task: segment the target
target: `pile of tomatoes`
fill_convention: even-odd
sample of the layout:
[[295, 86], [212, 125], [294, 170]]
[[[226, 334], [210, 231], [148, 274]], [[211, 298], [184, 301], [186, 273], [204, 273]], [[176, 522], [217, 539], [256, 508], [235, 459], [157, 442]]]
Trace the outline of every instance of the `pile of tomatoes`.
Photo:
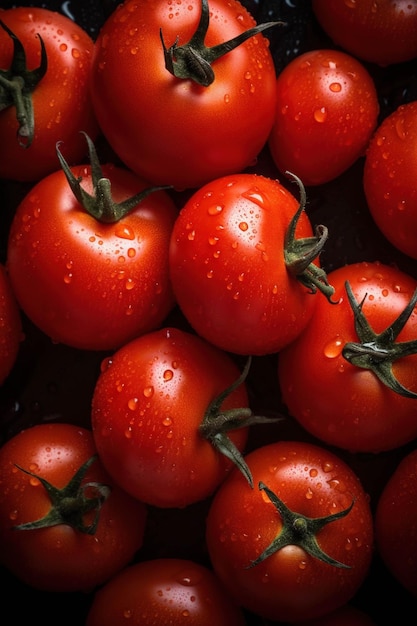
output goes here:
[[[212, 0], [126, 0], [9, 8], [0, 11], [0, 553], [5, 610], [17, 625], [41, 617], [45, 626], [63, 618], [76, 625], [166, 624], [371, 626], [398, 619], [398, 609], [417, 617], [417, 123], [417, 4], [366, 1]], [[19, 72], [33, 89], [33, 99], [23, 89], [17, 121], [11, 93], [20, 93]]]

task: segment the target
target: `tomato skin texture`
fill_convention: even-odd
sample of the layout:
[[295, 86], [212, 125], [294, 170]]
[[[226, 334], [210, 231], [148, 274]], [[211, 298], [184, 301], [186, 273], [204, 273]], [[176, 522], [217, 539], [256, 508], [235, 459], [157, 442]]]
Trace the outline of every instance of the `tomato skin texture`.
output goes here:
[[304, 53], [292, 60], [277, 77], [277, 101], [275, 119], [268, 143], [273, 161], [281, 172], [290, 171], [299, 176], [306, 186], [317, 185], [331, 181], [350, 167], [365, 151], [377, 123], [379, 108], [377, 93], [373, 80], [363, 65], [353, 57], [340, 51], [319, 49]]
[[372, 0], [362, 0], [358, 2], [334, 2], [334, 0], [313, 0], [312, 7], [316, 17], [322, 27], [337, 45], [363, 60], [385, 66], [404, 62], [417, 57], [417, 41], [415, 35], [417, 24], [417, 5], [413, 2], [393, 2], [389, 1], [376, 3]]
[[[178, 211], [171, 199], [164, 191], [153, 192], [125, 217], [113, 224], [101, 223], [85, 211], [74, 197], [62, 170], [49, 175], [32, 188], [18, 207], [10, 229], [7, 256], [7, 264], [13, 288], [22, 309], [40, 329], [54, 340], [80, 349], [91, 350], [114, 349], [131, 339], [158, 326], [173, 307], [174, 300], [168, 274], [168, 250], [170, 234]], [[112, 197], [117, 203], [150, 186], [129, 171], [109, 165], [102, 167], [104, 177], [108, 177], [112, 184]], [[87, 192], [92, 193], [91, 167], [77, 166], [72, 169], [76, 177], [82, 176], [82, 185]]]
[[96, 533], [92, 535], [82, 533], [65, 524], [32, 530], [14, 530], [13, 526], [45, 517], [51, 506], [50, 498], [40, 482], [16, 468], [15, 464], [44, 478], [56, 487], [63, 488], [83, 464], [96, 453], [93, 437], [89, 430], [70, 424], [61, 423], [39, 424], [22, 431], [4, 444], [0, 450], [0, 552], [2, 564], [24, 582], [36, 589], [54, 592], [90, 591], [103, 583], [129, 563], [143, 542], [147, 512], [146, 507], [114, 485], [98, 460], [93, 463], [86, 474], [85, 482], [96, 481], [111, 486], [111, 493], [100, 510], [100, 517]]
[[402, 459], [385, 485], [378, 501], [375, 516], [375, 534], [377, 549], [387, 567], [404, 588], [417, 597], [417, 450], [413, 450]]
[[191, 626], [246, 626], [242, 612], [229, 598], [212, 571], [204, 566], [187, 559], [161, 558], [134, 564], [122, 571], [96, 593], [87, 617], [86, 626], [124, 626], [126, 622], [126, 606], [130, 609], [129, 620], [130, 625], [151, 626], [158, 624], [183, 625], [184, 621]]
[[[161, 507], [182, 507], [208, 497], [231, 469], [233, 463], [215, 450], [213, 446], [197, 432], [210, 402], [239, 378], [240, 372], [229, 356], [193, 334], [173, 328], [164, 328], [142, 336], [119, 349], [109, 361], [105, 361], [94, 391], [92, 403], [92, 426], [97, 448], [103, 463], [115, 481], [131, 494], [146, 503]], [[248, 407], [247, 387], [243, 384], [224, 400], [221, 409]], [[246, 427], [228, 433], [241, 452], [246, 444], [248, 431]]]
[[351, 599], [364, 580], [369, 568], [373, 547], [373, 524], [368, 499], [356, 475], [341, 459], [325, 448], [296, 441], [282, 441], [263, 446], [246, 455], [245, 459], [252, 472], [255, 486], [262, 480], [292, 510], [309, 517], [320, 517], [346, 509], [355, 498], [354, 507], [346, 517], [326, 525], [317, 535], [318, 544], [328, 554], [347, 565], [351, 569], [338, 569], [310, 556], [301, 548], [289, 545], [252, 567], [248, 567], [273, 540], [282, 527], [280, 515], [264, 494], [256, 488], [250, 489], [234, 471], [216, 493], [208, 513], [206, 537], [209, 554], [214, 570], [234, 599], [246, 608], [267, 619], [292, 622], [319, 617], [343, 605]]
[[[104, 25], [97, 39], [92, 76], [92, 97], [96, 115], [105, 136], [117, 154], [128, 167], [155, 184], [168, 184], [180, 189], [198, 187], [212, 179], [241, 170], [252, 164], [266, 142], [273, 122], [275, 102], [275, 70], [267, 39], [261, 34], [251, 38], [213, 63], [215, 81], [206, 88], [189, 80], [177, 79], [166, 70], [160, 35], [160, 28], [167, 46], [171, 46], [178, 36], [178, 45], [186, 44], [195, 32], [201, 14], [201, 0], [193, 0], [173, 6], [168, 0], [129, 0], [118, 7]], [[224, 42], [253, 27], [256, 23], [245, 8], [237, 1], [209, 0], [210, 19], [205, 45], [212, 46]]]
[[2, 385], [10, 373], [17, 359], [20, 345], [22, 338], [22, 327], [20, 311], [17, 303], [4, 265], [0, 264], [0, 386]]
[[[184, 314], [197, 333], [215, 345], [232, 353], [258, 355], [275, 352], [294, 339], [306, 325], [321, 294], [312, 295], [286, 268], [284, 256], [284, 241], [287, 228], [299, 205], [295, 197], [276, 180], [252, 174], [239, 174], [218, 179], [197, 190], [181, 210], [172, 231], [170, 249], [170, 274], [176, 300]], [[303, 212], [296, 228], [297, 238], [313, 236], [313, 231], [307, 215]]]
[[[414, 439], [417, 435], [417, 405], [415, 399], [404, 397], [389, 389], [369, 370], [360, 368], [348, 362], [342, 355], [342, 349], [347, 342], [357, 342], [353, 313], [347, 298], [344, 283], [348, 280], [358, 304], [366, 296], [362, 309], [371, 327], [378, 333], [386, 329], [406, 307], [417, 286], [417, 280], [393, 267], [376, 262], [359, 262], [341, 267], [329, 273], [328, 277], [335, 289], [334, 299], [340, 302], [331, 307], [318, 304], [307, 328], [297, 340], [280, 353], [278, 361], [278, 377], [283, 400], [289, 412], [309, 432], [326, 443], [354, 452], [380, 452], [394, 449]], [[417, 392], [416, 373], [417, 355], [412, 355], [394, 362], [393, 371], [399, 381], [411, 391]], [[396, 341], [416, 340], [417, 332], [417, 315], [414, 311]]]
[[[21, 148], [16, 137], [18, 126], [15, 107], [9, 107], [0, 112], [0, 178], [26, 182], [35, 182], [59, 168], [55, 146], [58, 141], [65, 141], [67, 159], [72, 163], [80, 162], [86, 153], [85, 140], [80, 131], [86, 132], [92, 140], [96, 139], [99, 130], [90, 97], [89, 84], [94, 48], [94, 43], [88, 33], [63, 14], [40, 7], [18, 7], [0, 11], [0, 18], [21, 41], [25, 50], [28, 69], [38, 68], [40, 61], [39, 33], [45, 44], [48, 61], [48, 70], [33, 92], [35, 131], [33, 142], [28, 148]], [[4, 30], [0, 28], [0, 67], [5, 70], [10, 67], [13, 48], [12, 40]]]
[[412, 102], [401, 106], [386, 118], [377, 129], [368, 147], [363, 174], [363, 184], [368, 206], [375, 223], [387, 239], [399, 250], [412, 258], [417, 259], [417, 193], [414, 181], [417, 174], [417, 102]]

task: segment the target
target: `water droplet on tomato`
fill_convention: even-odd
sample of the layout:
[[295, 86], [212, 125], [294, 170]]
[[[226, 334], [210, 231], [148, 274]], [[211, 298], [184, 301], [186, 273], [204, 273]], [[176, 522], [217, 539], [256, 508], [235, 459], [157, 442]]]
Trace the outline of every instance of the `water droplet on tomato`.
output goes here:
[[321, 108], [315, 110], [314, 113], [314, 118], [316, 122], [321, 123], [325, 122], [325, 121], [327, 117], [327, 111], [325, 107], [321, 107]]
[[149, 398], [153, 396], [154, 392], [154, 387], [150, 385], [146, 387], [145, 387], [143, 391], [143, 395], [147, 398]]
[[324, 348], [324, 355], [328, 358], [334, 358], [338, 357], [341, 353], [343, 349], [343, 342], [339, 336], [326, 344]]
[[129, 226], [126, 224], [121, 223], [117, 223], [115, 226], [115, 235], [118, 237], [123, 239], [134, 240], [135, 236], [134, 230]]
[[342, 89], [342, 85], [338, 82], [332, 82], [329, 86], [330, 91], [331, 91], [334, 93], [339, 93]]
[[173, 379], [174, 373], [171, 369], [168, 369], [163, 372], [163, 377], [164, 381], [169, 381]]
[[239, 229], [243, 231], [247, 231], [249, 227], [247, 223], [248, 222], [240, 222], [239, 225]]
[[132, 411], [136, 410], [138, 402], [138, 398], [134, 397], [134, 398], [129, 399], [127, 403], [128, 409]]

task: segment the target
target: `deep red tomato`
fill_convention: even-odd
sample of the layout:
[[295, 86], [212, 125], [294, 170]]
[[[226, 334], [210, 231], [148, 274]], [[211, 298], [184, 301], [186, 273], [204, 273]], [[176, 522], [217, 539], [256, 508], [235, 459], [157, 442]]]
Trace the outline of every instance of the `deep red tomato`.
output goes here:
[[417, 6], [415, 1], [407, 2], [364, 0], [349, 0], [342, 2], [331, 0], [313, 0], [312, 4], [314, 13], [320, 24], [333, 41], [347, 51], [364, 60], [385, 66], [410, 60], [417, 57], [417, 39], [415, 35], [417, 27]]
[[20, 313], [9, 279], [4, 266], [0, 264], [0, 384], [1, 386], [10, 373], [16, 361], [18, 354], [21, 341], [23, 337]]
[[334, 179], [350, 167], [364, 153], [377, 123], [379, 108], [377, 92], [372, 78], [363, 65], [353, 57], [341, 51], [321, 49], [304, 53], [292, 60], [277, 77], [277, 101], [275, 119], [269, 140], [269, 147], [273, 159], [280, 172], [288, 170], [299, 176], [305, 185], [318, 185]]
[[206, 538], [209, 554], [214, 570], [233, 598], [244, 607], [266, 619], [294, 622], [324, 615], [350, 601], [365, 579], [371, 562], [373, 543], [373, 522], [368, 499], [358, 478], [348, 465], [327, 449], [311, 444], [295, 441], [282, 441], [257, 448], [245, 457], [254, 479], [255, 488], [251, 489], [238, 472], [231, 473], [215, 495], [208, 513]]
[[[170, 235], [177, 212], [174, 202], [164, 190], [151, 193], [123, 217], [115, 222], [105, 222], [86, 211], [73, 194], [63, 171], [59, 170], [39, 181], [28, 193], [17, 208], [9, 234], [7, 261], [11, 282], [20, 306], [33, 323], [54, 340], [80, 349], [93, 350], [113, 349], [144, 332], [157, 328], [175, 303], [168, 276], [168, 251]], [[148, 184], [127, 170], [107, 164], [102, 169], [103, 177], [111, 181], [111, 197], [118, 204], [148, 188]], [[94, 193], [91, 166], [72, 167], [73, 176], [82, 178], [81, 187], [89, 194]]]
[[404, 457], [396, 468], [384, 487], [378, 502], [375, 515], [375, 535], [377, 548], [384, 562], [395, 578], [412, 594], [417, 597], [417, 450], [413, 450]]
[[174, 328], [165, 328], [144, 335], [120, 348], [111, 358], [105, 360], [93, 394], [92, 407], [92, 422], [93, 432], [101, 460], [115, 481], [131, 494], [147, 503], [161, 507], [182, 507], [210, 496], [233, 465], [199, 429], [210, 407], [212, 411], [207, 417], [205, 428], [212, 428], [211, 436], [222, 444], [224, 429], [223, 419], [231, 409], [237, 409], [230, 439], [239, 451], [243, 451], [248, 435], [247, 428], [236, 428], [248, 411], [248, 397], [244, 381], [216, 407], [210, 404], [240, 378], [240, 371], [229, 356], [193, 334]]
[[417, 102], [412, 102], [401, 106], [386, 118], [377, 129], [368, 147], [364, 168], [363, 181], [366, 198], [370, 212], [377, 225], [386, 238], [402, 252], [417, 260], [417, 189], [414, 183], [417, 176]]
[[[143, 542], [147, 510], [143, 504], [129, 496], [113, 483], [97, 458], [85, 469], [85, 473], [74, 484], [74, 478], [79, 469], [97, 454], [92, 435], [90, 431], [71, 424], [49, 423], [34, 426], [22, 431], [4, 444], [0, 450], [0, 562], [25, 583], [37, 589], [66, 592], [91, 590], [102, 584], [129, 563]], [[50, 525], [36, 528], [36, 521], [46, 517]], [[35, 528], [19, 528], [31, 522], [35, 523]], [[50, 484], [48, 489], [43, 480]]]
[[[417, 280], [395, 267], [375, 262], [360, 262], [341, 267], [329, 273], [328, 277], [335, 289], [334, 298], [340, 301], [332, 307], [319, 300], [308, 326], [298, 339], [279, 354], [278, 363], [279, 380], [283, 400], [291, 414], [311, 433], [326, 443], [355, 452], [377, 452], [394, 449], [417, 437], [417, 381], [416, 377], [417, 355], [414, 349], [401, 359], [397, 351], [401, 342], [415, 342], [417, 338], [417, 315], [412, 298], [417, 287]], [[410, 316], [402, 329], [402, 323], [390, 328], [411, 302]], [[346, 284], [348, 280], [358, 312], [356, 316], [349, 301]], [[389, 378], [396, 392], [381, 380]], [[400, 392], [411, 391], [410, 398]], [[361, 329], [360, 336], [355, 317]]]
[[[258, 355], [277, 351], [296, 337], [306, 325], [321, 294], [316, 296], [311, 293], [316, 287], [312, 276], [319, 271], [316, 251], [313, 263], [306, 263], [302, 269], [298, 264], [306, 251], [300, 241], [310, 238], [313, 248], [317, 243], [308, 217], [294, 196], [276, 180], [253, 174], [237, 174], [214, 180], [197, 190], [182, 208], [173, 229], [170, 247], [170, 273], [176, 300], [187, 319], [197, 332], [213, 344], [233, 353]], [[301, 207], [295, 231], [296, 239], [288, 237], [291, 222]], [[304, 278], [311, 283], [309, 287], [302, 284]], [[319, 228], [318, 240], [325, 233]]]
[[[57, 141], [65, 141], [67, 157], [72, 164], [80, 162], [86, 153], [86, 144], [79, 131], [85, 131], [93, 139], [98, 135], [98, 128], [90, 98], [89, 84], [94, 48], [94, 43], [90, 36], [78, 25], [61, 13], [38, 7], [19, 7], [0, 11], [0, 19], [20, 41], [26, 57], [26, 67], [18, 69], [12, 66], [14, 42], [10, 34], [0, 27], [0, 76], [9, 80], [23, 75], [25, 99], [32, 102], [34, 125], [33, 139], [31, 143], [25, 135], [26, 125], [21, 137], [17, 137], [18, 126], [16, 106], [10, 105], [0, 111], [0, 177], [20, 181], [36, 181], [59, 168], [55, 147]], [[42, 52], [41, 40], [45, 48], [47, 61], [46, 72], [36, 85], [29, 98], [27, 93], [32, 79], [26, 72], [37, 70], [41, 65]], [[3, 81], [0, 102], [6, 102], [7, 91]], [[30, 119], [30, 107], [26, 117]]]
[[[92, 97], [96, 114], [102, 130], [112, 147], [127, 166], [155, 184], [168, 184], [181, 189], [197, 187], [214, 178], [241, 170], [252, 163], [265, 143], [273, 123], [275, 103], [275, 70], [267, 39], [261, 34], [256, 35], [213, 62], [214, 81], [207, 86], [172, 75], [166, 67], [161, 36], [167, 49], [175, 45], [174, 55], [180, 57], [180, 48], [190, 40], [196, 31], [202, 11], [202, 0], [173, 3], [169, 0], [129, 0], [120, 4], [104, 25], [97, 39], [92, 76]], [[255, 26], [255, 20], [238, 1], [209, 0], [209, 23], [204, 45], [211, 48], [230, 40]], [[186, 65], [195, 69], [201, 67], [194, 56]], [[207, 69], [202, 69], [202, 75], [206, 76]]]
[[127, 620], [130, 626], [153, 626], [157, 624], [168, 624], [172, 626], [181, 626], [185, 623], [190, 626], [242, 626], [246, 624], [242, 612], [229, 597], [219, 581], [210, 569], [193, 561], [174, 558], [162, 558], [138, 563], [126, 568], [96, 592], [87, 617], [86, 626], [125, 626]]

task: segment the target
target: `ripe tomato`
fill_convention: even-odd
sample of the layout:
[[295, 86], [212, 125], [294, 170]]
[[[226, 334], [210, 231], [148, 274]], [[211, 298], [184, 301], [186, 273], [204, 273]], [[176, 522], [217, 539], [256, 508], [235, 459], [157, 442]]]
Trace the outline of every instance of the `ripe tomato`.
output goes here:
[[290, 62], [277, 77], [277, 99], [275, 119], [269, 139], [269, 146], [272, 158], [280, 172], [288, 170], [298, 175], [305, 185], [316, 185], [325, 183], [337, 177], [351, 166], [364, 153], [377, 123], [379, 108], [377, 92], [372, 78], [363, 65], [353, 57], [340, 51], [323, 49], [318, 49], [301, 54]]
[[[201, 0], [173, 3], [169, 0], [128, 0], [118, 6], [103, 26], [97, 39], [92, 75], [92, 98], [97, 118], [104, 134], [115, 151], [127, 166], [154, 184], [168, 184], [181, 189], [197, 187], [214, 178], [241, 170], [252, 163], [266, 142], [274, 117], [276, 76], [268, 40], [261, 34], [257, 34], [213, 62], [214, 81], [207, 86], [172, 75], [166, 66], [163, 42], [167, 49], [174, 45], [174, 55], [180, 56], [180, 50], [196, 33], [205, 2]], [[214, 48], [256, 26], [254, 19], [238, 1], [209, 0], [209, 23], [204, 45]], [[194, 56], [188, 66], [201, 69]]]
[[[248, 398], [244, 381], [217, 406], [212, 404], [227, 388], [240, 378], [239, 369], [229, 356], [193, 334], [174, 328], [164, 328], [144, 335], [120, 348], [111, 358], [105, 360], [94, 391], [92, 403], [92, 428], [100, 458], [115, 481], [127, 491], [144, 502], [161, 507], [182, 507], [205, 498], [211, 494], [233, 466], [233, 462], [218, 451], [216, 442], [227, 445], [224, 419], [230, 410], [233, 418], [230, 438], [237, 450], [242, 451], [247, 441], [248, 432], [243, 420], [248, 411]], [[207, 437], [199, 428], [210, 408], [204, 427], [212, 430]]]
[[23, 339], [20, 312], [4, 266], [0, 264], [0, 387], [10, 373], [16, 361], [18, 354], [21, 340]]
[[[162, 190], [150, 194], [124, 216], [114, 222], [107, 222], [86, 210], [75, 197], [63, 171], [59, 170], [42, 179], [31, 189], [18, 206], [10, 229], [7, 253], [7, 264], [13, 289], [21, 307], [34, 324], [55, 341], [86, 350], [102, 350], [115, 348], [142, 333], [157, 327], [173, 307], [174, 301], [168, 273], [168, 251], [170, 235], [177, 212], [173, 200]], [[115, 203], [120, 203], [150, 187], [130, 171], [106, 164], [102, 169], [102, 180], [110, 181], [112, 198]], [[90, 166], [81, 165], [72, 168], [74, 178], [81, 177], [83, 189], [91, 195], [95, 186], [93, 170]]]
[[342, 606], [352, 598], [365, 579], [371, 562], [373, 542], [373, 522], [368, 499], [357, 476], [347, 464], [327, 449], [312, 444], [295, 441], [281, 441], [260, 447], [248, 454], [245, 459], [259, 488], [250, 489], [238, 472], [233, 472], [215, 494], [208, 513], [206, 538], [209, 554], [214, 570], [233, 598], [244, 607], [266, 619], [293, 622], [322, 616]]
[[402, 252], [417, 260], [417, 189], [414, 181], [417, 175], [417, 101], [400, 106], [383, 121], [377, 129], [368, 147], [363, 174], [363, 185], [369, 209], [376, 224], [387, 239]]
[[[414, 350], [401, 353], [401, 342], [415, 342], [417, 335], [417, 314], [411, 301], [417, 287], [416, 279], [394, 267], [375, 262], [360, 262], [343, 266], [329, 273], [338, 303], [331, 307], [325, 302], [319, 301], [307, 328], [294, 342], [280, 353], [278, 359], [278, 374], [283, 400], [292, 416], [314, 436], [327, 443], [354, 452], [377, 452], [394, 449], [417, 437], [417, 381], [416, 377], [417, 355]], [[411, 313], [405, 324], [391, 327], [411, 302]], [[358, 310], [356, 316], [348, 297], [346, 280], [349, 284]], [[396, 392], [381, 380], [392, 383]], [[401, 394], [407, 390], [411, 391], [410, 397]], [[366, 319], [360, 318], [360, 310]]]
[[417, 597], [417, 450], [413, 450], [402, 459], [385, 485], [378, 501], [375, 516], [375, 533], [377, 549], [387, 567], [404, 588]]
[[[303, 210], [304, 200], [299, 204], [294, 196], [276, 180], [253, 174], [236, 174], [212, 181], [195, 192], [182, 208], [173, 228], [170, 247], [170, 274], [176, 300], [187, 319], [199, 335], [223, 349], [238, 354], [263, 354], [277, 351], [296, 337], [309, 321], [317, 299], [310, 293], [325, 283], [318, 266], [316, 244], [324, 243], [326, 230], [319, 226], [315, 238], [309, 219]], [[299, 265], [307, 251], [306, 242], [310, 244], [314, 262]], [[295, 232], [297, 239], [292, 235], [290, 225], [300, 209]]]
[[[27, 108], [26, 117], [30, 119], [32, 109], [34, 122], [33, 141], [26, 135], [27, 127], [23, 127], [21, 136], [17, 136], [19, 126], [16, 107], [12, 101], [3, 81], [0, 99], [0, 104], [5, 106], [0, 113], [0, 177], [20, 181], [36, 181], [59, 168], [55, 147], [57, 141], [65, 141], [67, 157], [73, 164], [83, 159], [86, 152], [85, 142], [79, 131], [86, 131], [93, 140], [98, 135], [98, 127], [91, 103], [89, 84], [94, 48], [94, 42], [88, 34], [68, 17], [60, 13], [43, 8], [23, 6], [0, 11], [0, 19], [21, 43], [26, 59], [26, 67], [18, 67], [11, 65], [15, 41], [5, 29], [0, 27], [0, 75], [3, 79], [16, 81], [16, 75], [24, 78], [24, 100]], [[26, 72], [36, 71], [42, 64], [42, 41], [45, 48], [47, 67], [45, 73], [31, 92], [32, 77]]]
[[320, 24], [326, 32], [336, 44], [352, 54], [364, 60], [385, 66], [410, 60], [417, 57], [417, 39], [415, 35], [417, 27], [417, 6], [415, 2], [400, 2], [367, 0], [338, 2], [331, 0], [313, 0], [312, 5], [314, 13]]
[[[91, 431], [70, 424], [51, 423], [33, 426], [21, 432], [6, 442], [0, 449], [0, 562], [25, 583], [35, 588], [53, 592], [88, 591], [102, 584], [129, 563], [143, 542], [146, 519], [146, 507], [113, 484], [99, 460], [95, 459], [88, 467], [83, 465], [97, 454]], [[81, 466], [85, 472], [74, 484], [74, 478]], [[35, 523], [44, 517], [49, 524], [41, 527]], [[19, 527], [34, 521], [34, 528]]]
[[210, 569], [191, 560], [172, 558], [162, 558], [137, 563], [126, 568], [110, 580], [106, 585], [96, 592], [87, 617], [86, 626], [125, 626], [127, 618], [130, 625], [151, 626], [158, 624], [201, 626], [242, 626], [246, 624], [241, 611], [228, 596], [219, 581]]

